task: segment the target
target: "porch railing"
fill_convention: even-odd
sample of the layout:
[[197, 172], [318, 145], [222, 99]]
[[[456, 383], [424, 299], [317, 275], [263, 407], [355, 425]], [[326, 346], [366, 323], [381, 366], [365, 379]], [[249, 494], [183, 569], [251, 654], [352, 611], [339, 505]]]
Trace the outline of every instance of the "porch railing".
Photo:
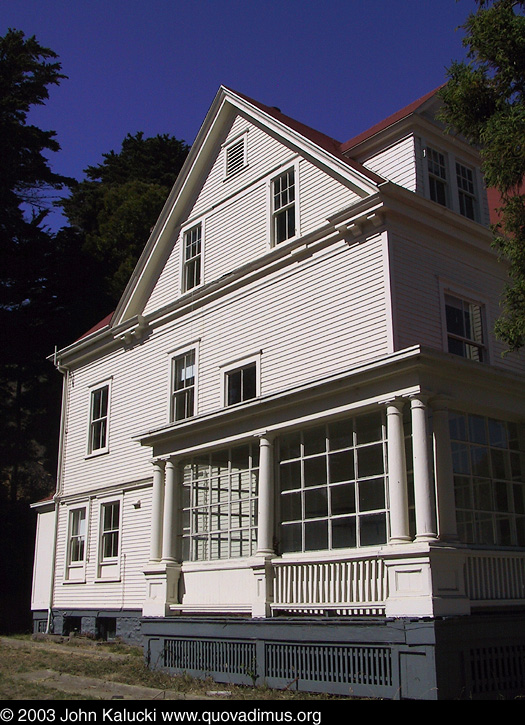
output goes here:
[[492, 602], [505, 600], [510, 603], [517, 600], [525, 600], [525, 554], [519, 553], [471, 552], [467, 554], [465, 566], [465, 583], [466, 593], [471, 602]]
[[332, 612], [338, 615], [380, 615], [384, 613], [387, 589], [386, 569], [383, 560], [374, 557], [326, 562], [273, 562], [275, 575], [273, 610], [290, 612], [311, 613]]

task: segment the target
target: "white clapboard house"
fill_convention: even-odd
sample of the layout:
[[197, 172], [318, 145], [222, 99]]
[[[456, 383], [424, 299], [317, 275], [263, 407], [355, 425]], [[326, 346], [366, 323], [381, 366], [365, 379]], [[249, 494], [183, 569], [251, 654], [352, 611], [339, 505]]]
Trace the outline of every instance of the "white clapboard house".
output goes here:
[[237, 92], [221, 86], [116, 310], [80, 339], [57, 353], [56, 362], [64, 381], [59, 470], [55, 496], [35, 505], [38, 521], [32, 606], [35, 631], [72, 632], [143, 642], [149, 666], [240, 682], [346, 694], [409, 698], [488, 697], [519, 691], [525, 684], [525, 367], [524, 355], [507, 354], [492, 332], [508, 272], [491, 245], [490, 210], [477, 151], [435, 120], [440, 98], [433, 92], [359, 136], [343, 144]]

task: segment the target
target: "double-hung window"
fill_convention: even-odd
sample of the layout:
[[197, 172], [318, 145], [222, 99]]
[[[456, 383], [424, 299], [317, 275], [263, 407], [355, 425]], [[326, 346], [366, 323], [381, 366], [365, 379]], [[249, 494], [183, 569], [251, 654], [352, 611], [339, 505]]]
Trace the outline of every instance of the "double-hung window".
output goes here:
[[431, 148], [427, 148], [428, 175], [430, 196], [431, 200], [436, 202], [444, 206], [448, 206], [447, 171], [445, 155]]
[[487, 357], [485, 341], [483, 307], [478, 303], [449, 294], [445, 294], [445, 306], [447, 341], [448, 352], [476, 361], [485, 362]]
[[192, 349], [184, 352], [173, 358], [172, 363], [171, 417], [171, 421], [177, 421], [194, 416], [195, 404], [196, 366], [196, 350]]
[[102, 505], [101, 510], [101, 559], [102, 563], [109, 560], [115, 560], [119, 554], [120, 526], [120, 501], [113, 501]]
[[476, 200], [475, 193], [473, 170], [456, 161], [456, 175], [458, 191], [459, 210], [462, 215], [473, 220], [475, 219]]
[[200, 223], [184, 232], [183, 239], [183, 291], [186, 292], [201, 284], [202, 268], [202, 224]]
[[109, 384], [104, 384], [99, 386], [91, 391], [90, 408], [90, 416], [89, 437], [88, 450], [89, 454], [106, 451], [108, 448], [108, 440], [109, 402], [110, 388]]
[[79, 564], [84, 562], [85, 554], [86, 532], [86, 507], [75, 509], [70, 513], [70, 526], [69, 549], [69, 564]]
[[244, 366], [225, 372], [226, 396], [226, 404], [231, 405], [249, 400], [257, 396], [257, 363], [253, 362]]
[[296, 175], [294, 166], [272, 180], [272, 221], [273, 227], [272, 231], [274, 244], [279, 244], [295, 236], [297, 227], [296, 202]]

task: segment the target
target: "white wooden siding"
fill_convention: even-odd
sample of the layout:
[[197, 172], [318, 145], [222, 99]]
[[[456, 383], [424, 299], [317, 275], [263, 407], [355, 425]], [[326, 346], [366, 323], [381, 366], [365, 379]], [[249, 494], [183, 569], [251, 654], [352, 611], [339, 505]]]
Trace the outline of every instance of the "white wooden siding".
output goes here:
[[415, 192], [417, 188], [416, 169], [416, 158], [414, 136], [411, 134], [405, 138], [401, 139], [394, 144], [384, 149], [368, 158], [360, 160], [366, 167], [386, 179]]
[[[230, 179], [225, 179], [223, 151], [218, 149], [215, 161], [188, 216], [191, 221], [204, 220], [203, 268], [203, 283], [209, 283], [260, 256], [270, 249], [269, 229], [270, 201], [269, 185], [274, 174], [289, 163], [293, 163], [296, 153], [239, 115], [234, 122], [225, 143], [247, 129], [248, 166]], [[296, 203], [300, 205], [301, 235], [311, 232], [326, 223], [326, 218], [360, 198], [344, 184], [303, 158], [299, 164]], [[173, 301], [180, 293], [182, 233], [175, 240], [166, 265], [155, 285], [145, 308], [146, 315]]]
[[440, 283], [450, 283], [454, 290], [470, 292], [473, 299], [486, 302], [487, 326], [489, 335], [490, 363], [494, 366], [521, 373], [525, 370], [523, 359], [516, 355], [501, 356], [505, 348], [500, 341], [496, 340], [492, 330], [495, 321], [500, 313], [498, 301], [503, 287], [503, 270], [493, 255], [466, 251], [446, 243], [445, 239], [426, 240], [405, 238], [391, 235], [391, 253], [396, 305], [394, 313], [397, 346], [398, 350], [417, 344], [443, 350], [445, 322], [442, 318]]
[[[99, 521], [100, 499], [94, 497], [89, 508], [90, 514], [87, 524], [86, 557], [86, 574], [84, 583], [67, 583], [65, 578], [68, 520], [70, 505], [60, 505], [59, 523], [56, 556], [54, 608], [136, 608], [141, 609], [146, 595], [146, 584], [143, 572], [149, 557], [149, 548], [151, 509], [151, 489], [142, 489], [129, 491], [123, 496], [121, 510], [121, 540], [120, 575], [117, 581], [98, 581]], [[76, 501], [75, 507], [82, 505], [82, 501]], [[133, 507], [140, 500], [140, 508]], [[113, 500], [105, 496], [104, 501]]]

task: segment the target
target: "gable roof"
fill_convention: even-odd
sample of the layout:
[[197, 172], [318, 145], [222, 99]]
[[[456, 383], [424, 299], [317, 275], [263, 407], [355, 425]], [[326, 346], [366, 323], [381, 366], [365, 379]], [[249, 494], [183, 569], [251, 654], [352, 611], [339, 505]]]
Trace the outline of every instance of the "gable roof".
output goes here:
[[429, 101], [434, 98], [443, 85], [426, 94], [420, 98], [379, 122], [365, 131], [352, 138], [341, 145], [341, 153], [347, 153], [358, 145], [397, 123], [419, 110]]

